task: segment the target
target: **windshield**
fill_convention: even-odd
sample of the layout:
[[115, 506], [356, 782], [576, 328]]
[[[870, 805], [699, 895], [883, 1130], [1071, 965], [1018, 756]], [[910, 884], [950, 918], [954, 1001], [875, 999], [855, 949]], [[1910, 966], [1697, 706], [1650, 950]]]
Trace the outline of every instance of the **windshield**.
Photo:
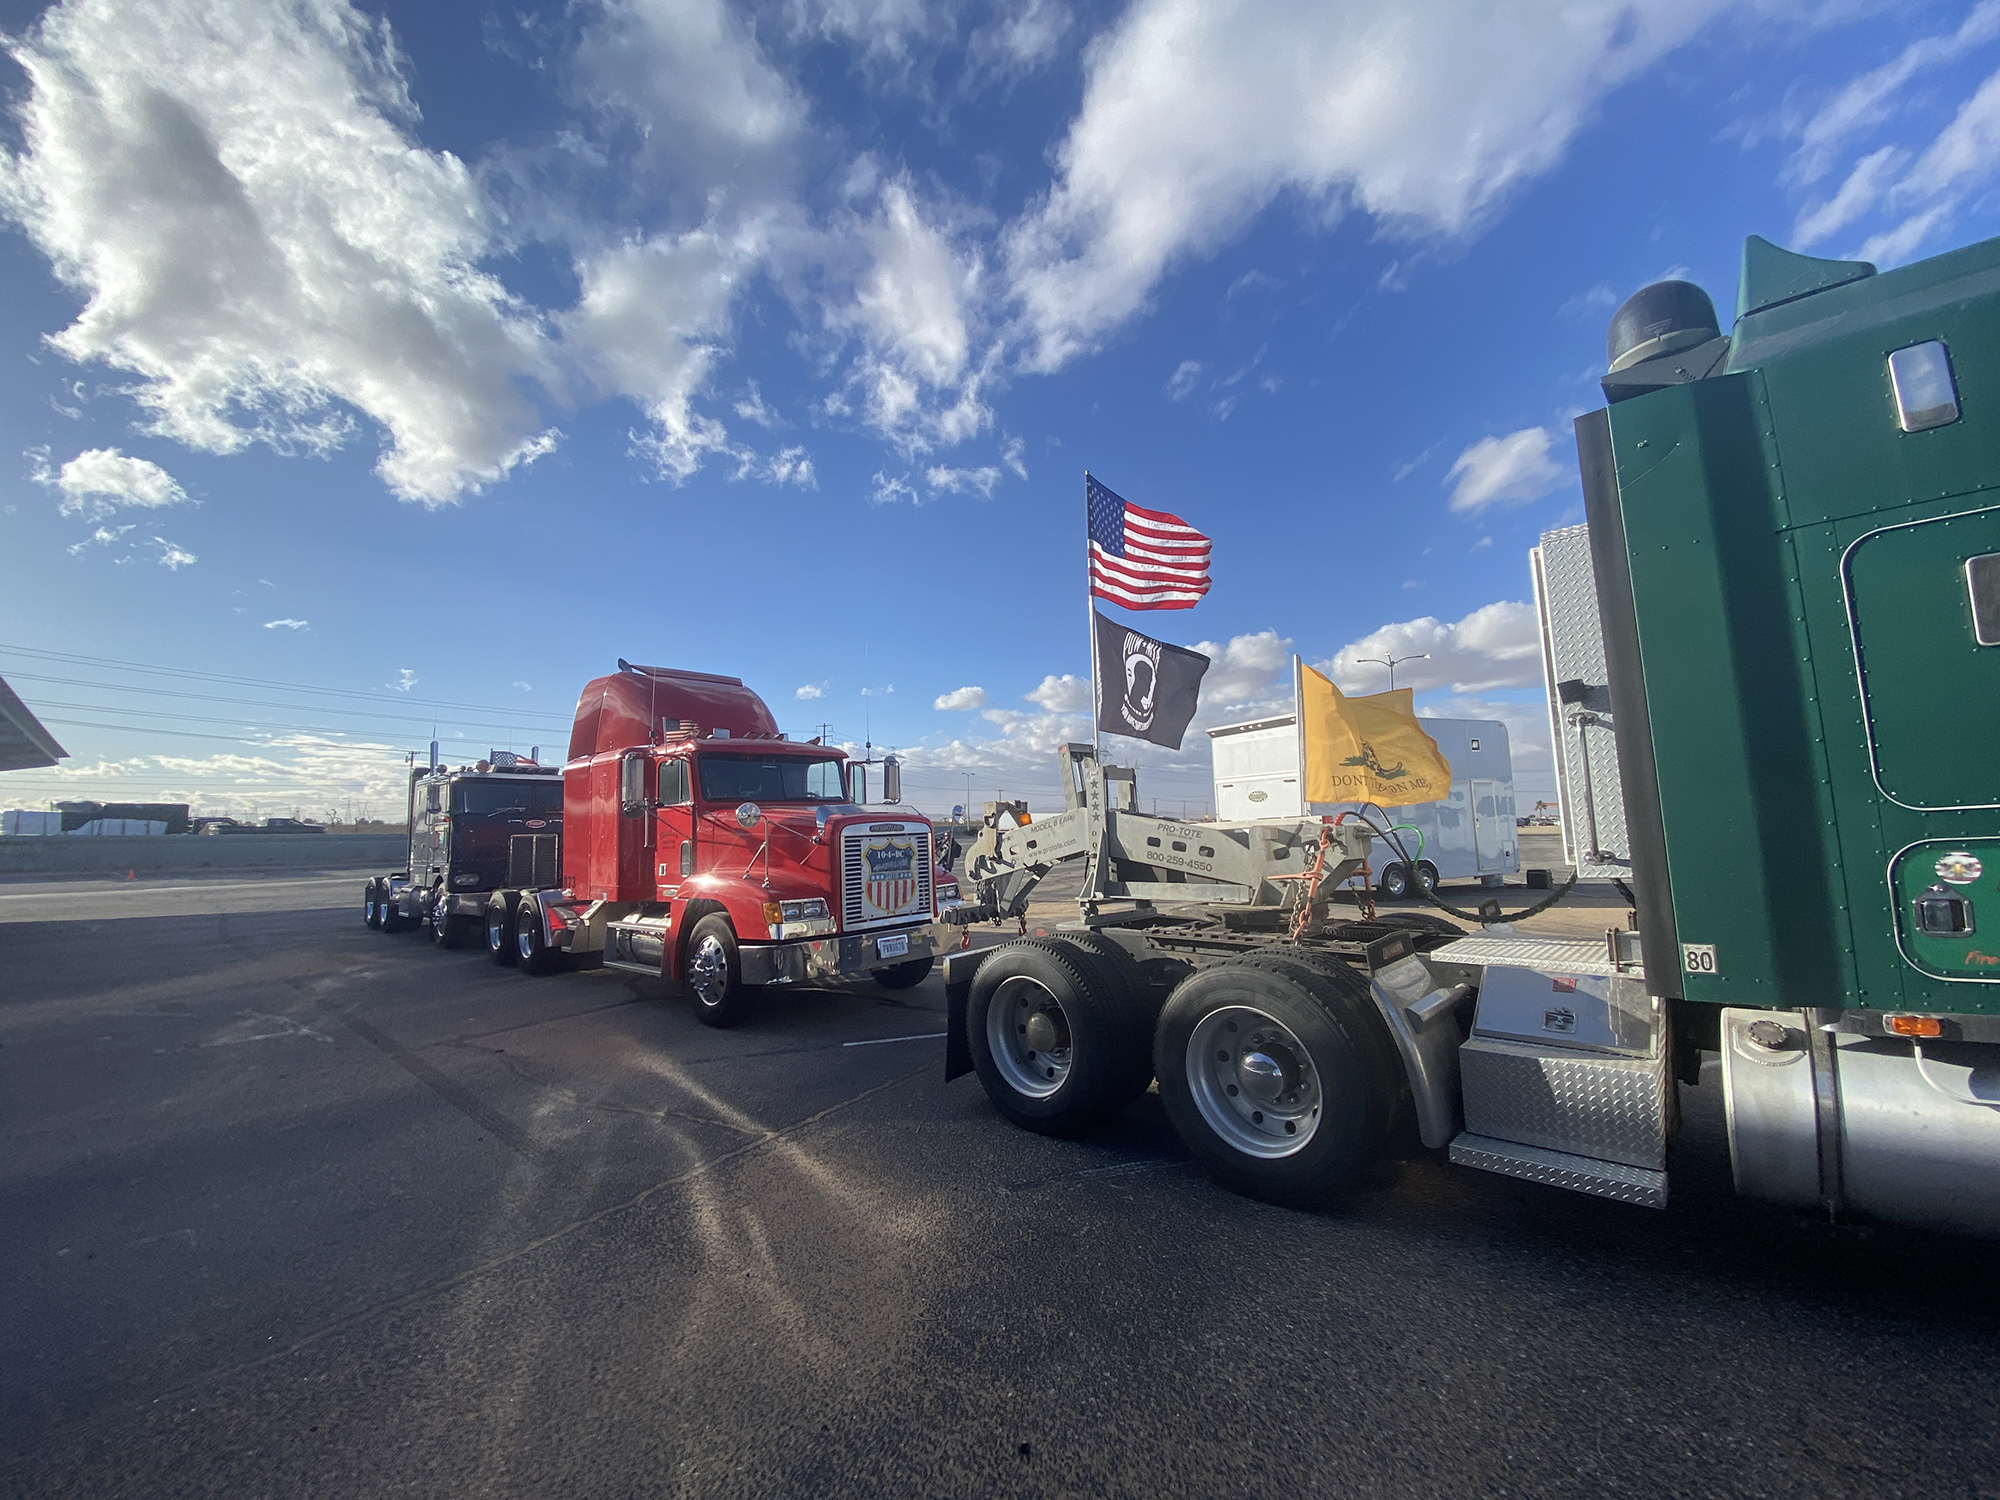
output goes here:
[[700, 789], [705, 800], [727, 802], [844, 802], [845, 794], [838, 760], [740, 753], [703, 753], [699, 758]]
[[451, 810], [456, 814], [491, 816], [511, 813], [523, 815], [560, 815], [562, 811], [562, 783], [557, 777], [534, 780], [497, 779], [461, 780], [453, 788]]

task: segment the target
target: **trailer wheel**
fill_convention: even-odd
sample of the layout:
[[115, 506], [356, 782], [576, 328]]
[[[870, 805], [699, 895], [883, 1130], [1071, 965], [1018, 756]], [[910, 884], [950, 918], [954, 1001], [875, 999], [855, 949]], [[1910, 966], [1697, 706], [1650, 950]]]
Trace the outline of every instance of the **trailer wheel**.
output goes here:
[[1378, 878], [1378, 893], [1386, 899], [1400, 899], [1408, 895], [1411, 887], [1411, 878], [1408, 866], [1400, 862], [1393, 862], [1384, 867]]
[[1440, 876], [1436, 866], [1426, 859], [1418, 863], [1418, 879], [1420, 888], [1425, 895], [1434, 894], [1439, 884]]
[[690, 933], [683, 970], [684, 981], [698, 1019], [705, 1025], [721, 1028], [733, 1027], [748, 1019], [753, 1007], [753, 990], [743, 984], [737, 940], [726, 916], [714, 911], [699, 920]]
[[1028, 941], [1007, 944], [980, 965], [967, 999], [966, 1030], [974, 1065], [991, 1101], [1016, 1124], [1052, 1136], [1074, 1135], [1131, 1100], [1146, 1087], [1152, 1068], [1146, 1045], [1148, 1013], [1143, 997], [1119, 982], [1118, 973], [1097, 954], [1063, 940]]
[[514, 891], [495, 892], [488, 902], [485, 919], [486, 940], [489, 957], [496, 965], [511, 966], [516, 962], [514, 942], [514, 920], [518, 897]]
[[441, 890], [432, 902], [428, 926], [433, 942], [442, 949], [456, 949], [464, 944], [470, 922], [463, 916], [449, 914], [449, 896]]
[[514, 927], [514, 948], [517, 968], [523, 973], [538, 976], [553, 972], [560, 961], [560, 952], [549, 945], [544, 937], [540, 902], [531, 896], [520, 901], [516, 907]]
[[1350, 970], [1259, 958], [1219, 962], [1186, 980], [1161, 1012], [1154, 1048], [1162, 1101], [1176, 1130], [1210, 1175], [1226, 1188], [1268, 1201], [1299, 1207], [1323, 1205], [1380, 1155], [1398, 1097], [1394, 1059], [1372, 1013], [1366, 980]]
[[930, 956], [874, 971], [871, 976], [876, 984], [889, 990], [905, 990], [915, 987], [931, 974], [936, 960]]
[[364, 920], [366, 928], [379, 931], [383, 927], [382, 906], [383, 899], [382, 894], [383, 883], [379, 877], [367, 882], [364, 892]]

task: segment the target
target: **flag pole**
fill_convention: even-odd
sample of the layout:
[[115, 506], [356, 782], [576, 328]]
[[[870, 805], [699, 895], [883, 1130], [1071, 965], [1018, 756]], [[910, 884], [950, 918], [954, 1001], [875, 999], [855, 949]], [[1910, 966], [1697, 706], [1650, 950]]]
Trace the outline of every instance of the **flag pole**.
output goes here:
[[1293, 659], [1294, 725], [1297, 756], [1299, 794], [1301, 799], [1300, 817], [1308, 816], [1306, 751], [1303, 718], [1302, 673], [1302, 657], [1294, 652]]
[[1101, 764], [1101, 737], [1099, 722], [1101, 716], [1099, 679], [1096, 651], [1095, 628], [1095, 608], [1093, 600], [1089, 516], [1089, 496], [1090, 472], [1085, 470], [1086, 529], [1085, 563], [1086, 567], [1086, 589], [1085, 594], [1088, 656], [1090, 663], [1092, 692], [1091, 705], [1091, 721], [1093, 753]]

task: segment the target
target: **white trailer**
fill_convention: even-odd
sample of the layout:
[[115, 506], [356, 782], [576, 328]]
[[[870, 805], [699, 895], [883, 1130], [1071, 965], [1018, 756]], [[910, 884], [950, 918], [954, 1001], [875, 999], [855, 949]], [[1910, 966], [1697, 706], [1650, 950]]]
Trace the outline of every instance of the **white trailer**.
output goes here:
[[[1413, 870], [1385, 847], [1375, 877], [1380, 894], [1392, 898], [1407, 895], [1416, 881], [1433, 890], [1440, 881], [1473, 880], [1496, 886], [1520, 869], [1511, 754], [1506, 725], [1499, 721], [1423, 718], [1422, 723], [1453, 771], [1450, 796], [1430, 802], [1383, 808], [1392, 823], [1413, 825], [1421, 835], [1401, 834], [1417, 869]], [[1305, 804], [1301, 793], [1299, 744], [1295, 716], [1285, 715], [1210, 729], [1217, 820], [1225, 822], [1301, 816], [1350, 810], [1355, 804]]]

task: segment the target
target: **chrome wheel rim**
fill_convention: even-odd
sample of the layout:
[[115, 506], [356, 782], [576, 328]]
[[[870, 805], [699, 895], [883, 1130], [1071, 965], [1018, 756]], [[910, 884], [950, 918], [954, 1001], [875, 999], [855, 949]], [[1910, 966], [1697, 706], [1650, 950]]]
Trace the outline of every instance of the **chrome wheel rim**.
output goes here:
[[496, 953], [502, 951], [505, 945], [504, 912], [489, 912], [486, 924], [486, 936], [489, 950]]
[[1314, 1137], [1323, 1113], [1319, 1076], [1305, 1047], [1287, 1027], [1269, 1015], [1249, 1007], [1233, 1006], [1212, 1011], [1197, 1024], [1188, 1042], [1185, 1064], [1192, 1097], [1204, 1121], [1229, 1147], [1262, 1160], [1284, 1158], [1301, 1151]]
[[729, 968], [727, 951], [719, 937], [711, 933], [701, 939], [690, 956], [688, 968], [688, 986], [700, 1002], [709, 1007], [719, 1006], [726, 997], [729, 983]]
[[1011, 1089], [1030, 1098], [1045, 1099], [1055, 1094], [1065, 1083], [1074, 1062], [1074, 1046], [1068, 1017], [1052, 992], [1034, 979], [1017, 976], [1004, 981], [989, 1002], [986, 1018], [987, 1041], [996, 1069]]
[[526, 961], [533, 961], [536, 951], [536, 935], [531, 926], [534, 917], [524, 911], [518, 917], [516, 931], [516, 946], [519, 957]]

